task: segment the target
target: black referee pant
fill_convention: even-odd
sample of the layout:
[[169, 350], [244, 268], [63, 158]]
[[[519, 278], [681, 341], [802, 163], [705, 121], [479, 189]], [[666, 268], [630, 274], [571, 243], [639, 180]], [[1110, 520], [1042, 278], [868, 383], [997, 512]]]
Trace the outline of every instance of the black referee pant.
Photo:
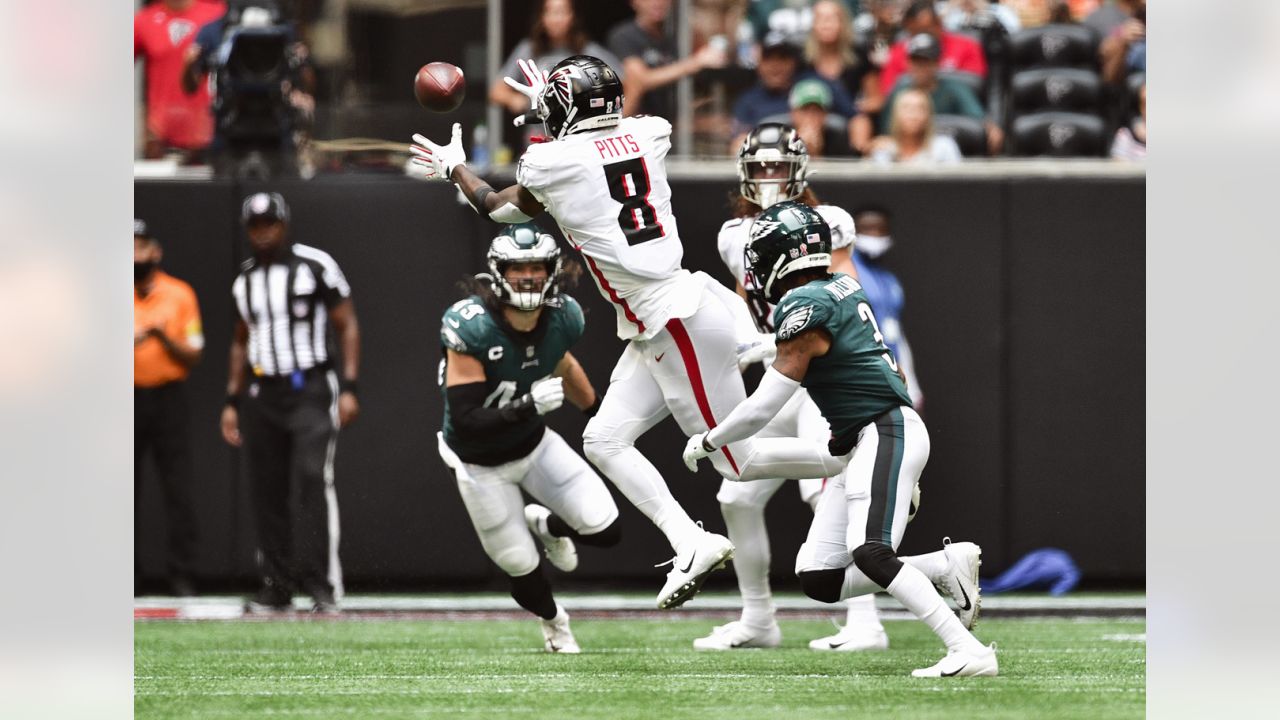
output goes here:
[[[337, 376], [331, 369], [317, 368], [304, 372], [297, 388], [289, 376], [252, 378], [241, 408], [240, 425], [254, 505], [258, 544], [258, 563], [263, 588], [285, 602], [296, 588], [314, 597], [342, 596], [342, 579], [338, 556], [339, 525], [333, 468], [337, 434]], [[298, 505], [296, 515], [289, 506], [292, 482], [298, 487]]]
[[188, 406], [184, 382], [174, 382], [152, 388], [134, 387], [135, 448], [134, 469], [135, 547], [135, 584], [139, 579], [137, 544], [143, 469], [147, 455], [153, 454], [165, 508], [168, 539], [166, 570], [170, 580], [189, 579], [193, 565], [197, 534], [192, 482], [193, 468], [190, 447]]

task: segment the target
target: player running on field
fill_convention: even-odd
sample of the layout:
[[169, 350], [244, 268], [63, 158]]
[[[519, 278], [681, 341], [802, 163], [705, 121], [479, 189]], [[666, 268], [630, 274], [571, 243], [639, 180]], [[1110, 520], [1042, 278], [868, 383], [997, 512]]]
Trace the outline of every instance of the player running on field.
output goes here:
[[904, 532], [913, 492], [929, 453], [929, 434], [912, 405], [892, 353], [884, 344], [873, 313], [858, 282], [850, 275], [829, 273], [831, 231], [821, 216], [806, 205], [789, 201], [770, 207], [754, 221], [745, 259], [762, 300], [775, 304], [777, 356], [753, 395], [737, 407], [717, 428], [691, 437], [683, 456], [691, 467], [723, 445], [754, 435], [779, 413], [802, 385], [832, 427], [828, 450], [846, 469], [821, 496], [810, 531], [797, 557], [796, 570], [806, 595], [826, 603], [885, 590], [925, 623], [945, 642], [948, 653], [938, 664], [912, 672], [917, 677], [997, 675], [998, 667], [994, 647], [983, 646], [966, 628], [977, 617], [977, 552], [970, 553], [971, 562], [951, 576], [958, 584], [949, 591], [972, 611], [959, 620], [948, 608], [930, 579], [946, 577], [947, 550], [915, 558], [899, 558], [896, 552]]
[[[561, 269], [560, 252], [553, 238], [531, 224], [507, 226], [492, 240], [488, 254], [489, 285], [476, 281], [473, 295], [452, 305], [442, 317], [441, 342], [445, 351], [440, 374], [445, 400], [444, 428], [438, 435], [440, 456], [453, 471], [466, 508], [487, 555], [510, 577], [512, 596], [520, 606], [540, 617], [547, 652], [579, 653], [565, 609], [556, 602], [542, 568], [533, 537], [540, 540], [551, 563], [564, 572], [575, 570], [578, 560], [574, 543], [607, 547], [619, 542], [618, 511], [606, 486], [581, 456], [545, 424], [542, 416], [560, 407], [565, 399], [589, 414], [597, 408], [595, 392], [580, 365], [568, 350], [583, 334], [584, 318], [577, 301], [557, 291]], [[542, 504], [524, 505], [522, 490]]]
[[[584, 452], [664, 534], [674, 550], [673, 567], [656, 601], [660, 609], [677, 607], [694, 595], [707, 575], [733, 556], [733, 547], [727, 538], [702, 530], [675, 500], [661, 475], [633, 446], [636, 439], [670, 414], [688, 436], [712, 427], [746, 396], [737, 366], [733, 306], [742, 300], [704, 273], [690, 273], [681, 267], [683, 249], [671, 208], [671, 191], [666, 178], [665, 159], [670, 147], [671, 124], [656, 116], [621, 117], [622, 85], [614, 70], [593, 56], [574, 56], [559, 62], [547, 76], [531, 62], [521, 62], [528, 86], [507, 78], [507, 83], [530, 98], [550, 140], [530, 146], [518, 161], [517, 184], [496, 192], [466, 167], [459, 124], [454, 126], [451, 143], [442, 147], [418, 135], [411, 150], [425, 178], [454, 181], [478, 212], [501, 222], [521, 222], [547, 210], [583, 257], [601, 293], [616, 308], [619, 337], [630, 342], [615, 367], [602, 406], [584, 433]], [[777, 453], [757, 441], [745, 440], [722, 447], [711, 462], [725, 479], [823, 476], [830, 459], [786, 444]]]
[[[747, 135], [738, 154], [739, 195], [733, 199], [735, 217], [725, 222], [718, 235], [718, 253], [735, 278], [738, 293], [747, 299], [758, 336], [741, 343], [740, 365], [771, 360], [774, 348], [771, 304], [746, 290], [753, 277], [744, 270], [744, 253], [753, 219], [776, 202], [795, 199], [813, 208], [832, 228], [832, 268], [854, 274], [850, 253], [855, 234], [853, 219], [839, 207], [821, 204], [807, 181], [808, 153], [794, 128], [778, 123], [764, 123]], [[787, 480], [779, 477], [744, 483], [724, 481], [717, 495], [730, 539], [735, 545], [734, 569], [744, 606], [740, 619], [718, 627], [692, 644], [699, 650], [721, 650], [779, 646], [781, 641], [768, 577], [771, 557], [764, 508]], [[810, 641], [810, 647], [817, 650], [855, 651], [888, 648], [888, 639], [877, 613], [873, 593], [848, 600], [846, 625], [835, 635]], [[761, 437], [801, 437], [825, 442], [830, 434], [829, 425], [802, 388], [760, 432]], [[813, 477], [796, 483], [802, 499], [815, 509], [825, 480]]]

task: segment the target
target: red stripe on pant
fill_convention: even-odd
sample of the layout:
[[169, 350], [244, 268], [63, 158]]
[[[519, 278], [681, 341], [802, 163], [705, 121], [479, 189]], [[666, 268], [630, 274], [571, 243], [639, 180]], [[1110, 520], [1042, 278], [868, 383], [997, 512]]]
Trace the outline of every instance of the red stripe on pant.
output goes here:
[[[666, 328], [673, 338], [684, 363], [692, 388], [697, 405], [709, 429], [715, 428], [717, 424], [711, 411], [693, 344], [683, 324], [679, 319], [674, 318], [668, 321]], [[728, 447], [724, 445], [721, 449], [736, 474], [740, 474], [739, 468]]]

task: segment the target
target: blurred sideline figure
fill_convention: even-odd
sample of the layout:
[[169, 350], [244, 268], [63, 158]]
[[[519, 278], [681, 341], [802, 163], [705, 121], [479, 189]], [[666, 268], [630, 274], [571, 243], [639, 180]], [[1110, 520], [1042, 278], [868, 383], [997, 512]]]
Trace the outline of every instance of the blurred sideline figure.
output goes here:
[[[720, 228], [717, 244], [720, 257], [735, 278], [737, 293], [747, 300], [756, 333], [740, 339], [738, 356], [740, 368], [759, 361], [767, 365], [773, 354], [772, 304], [760, 301], [753, 275], [747, 272], [744, 255], [753, 221], [765, 209], [780, 201], [797, 200], [811, 207], [830, 222], [832, 237], [832, 264], [852, 273], [850, 251], [856, 234], [852, 217], [839, 207], [821, 204], [807, 181], [808, 155], [805, 144], [792, 127], [772, 123], [759, 126], [746, 137], [738, 156], [739, 191], [732, 198], [734, 216]], [[767, 503], [788, 480], [776, 477], [747, 483], [723, 481], [717, 496], [730, 538], [735, 546], [734, 568], [743, 604], [741, 619], [714, 628], [708, 636], [693, 641], [695, 649], [710, 650], [780, 646], [781, 639], [769, 582], [771, 555], [764, 513]], [[879, 620], [872, 595], [849, 600], [846, 625], [838, 634], [811, 641], [811, 649], [851, 651], [888, 648], [888, 639]], [[821, 442], [830, 436], [830, 427], [806, 392], [801, 389], [758, 435], [762, 437], [802, 437]], [[827, 480], [807, 478], [796, 483], [802, 500], [814, 508]]]
[[[903, 289], [896, 275], [882, 264], [884, 257], [894, 246], [895, 241], [891, 233], [891, 214], [887, 209], [877, 206], [865, 206], [854, 211], [854, 220], [857, 232], [852, 259], [857, 278], [874, 310], [886, 345], [891, 351], [903, 373], [912, 405], [918, 412], [923, 411], [924, 397], [914, 369], [914, 358], [903, 329], [901, 320], [905, 299]], [[833, 258], [833, 272], [838, 272], [837, 265]]]
[[[162, 248], [143, 220], [134, 219], [134, 483], [135, 539], [141, 498], [142, 470], [148, 453], [154, 457], [165, 507], [168, 532], [167, 572], [170, 589], [177, 597], [194, 595], [192, 576], [198, 532], [193, 493], [193, 471], [189, 432], [189, 408], [185, 384], [192, 368], [200, 361], [204, 342], [201, 319], [196, 296], [190, 285], [160, 270]], [[135, 542], [135, 588], [140, 578]]]
[[[600, 477], [542, 418], [568, 401], [591, 417], [600, 406], [591, 383], [569, 348], [582, 336], [585, 320], [577, 302], [558, 288], [563, 275], [559, 249], [554, 239], [532, 223], [505, 226], [491, 242], [488, 254], [489, 273], [469, 282], [470, 296], [450, 306], [443, 315], [440, 338], [444, 351], [441, 376], [445, 401], [443, 428], [438, 437], [440, 456], [454, 473], [460, 494], [487, 556], [509, 576], [512, 597], [522, 607], [540, 618], [546, 651], [575, 654], [581, 652], [569, 626], [569, 615], [554, 598], [533, 539], [538, 537], [551, 564], [568, 573], [579, 564], [575, 544], [612, 547], [620, 538], [617, 507]], [[541, 504], [524, 505], [522, 489]]]
[[[453, 181], [480, 214], [501, 222], [524, 222], [547, 210], [582, 255], [603, 296], [616, 308], [618, 336], [629, 343], [617, 364], [598, 413], [589, 422], [584, 435], [585, 454], [665, 535], [676, 555], [656, 604], [661, 610], [678, 607], [696, 594], [706, 577], [734, 555], [729, 539], [700, 528], [677, 502], [661, 474], [634, 446], [636, 439], [670, 415], [687, 436], [707, 430], [746, 397], [736, 357], [740, 298], [704, 273], [691, 273], [681, 267], [683, 249], [672, 210], [665, 160], [671, 146], [671, 123], [656, 116], [621, 117], [623, 89], [615, 70], [595, 57], [579, 56], [564, 60], [546, 76], [530, 62], [521, 63], [527, 84], [510, 79], [508, 83], [534, 101], [550, 141], [530, 146], [519, 160], [516, 184], [496, 192], [466, 166], [460, 125], [454, 125], [451, 142], [441, 146], [418, 134], [411, 149], [426, 178]], [[777, 477], [823, 477], [828, 463], [805, 449], [800, 455], [774, 452], [770, 440], [745, 440], [722, 449], [711, 460], [717, 472], [730, 481]]]
[[[333, 469], [338, 431], [358, 416], [359, 333], [349, 285], [341, 269], [328, 253], [289, 239], [290, 211], [279, 193], [257, 193], [245, 198], [240, 217], [249, 237], [252, 254], [233, 283], [232, 294], [238, 314], [231, 345], [226, 403], [221, 418], [221, 433], [230, 446], [243, 447], [252, 494], [258, 541], [259, 592], [248, 602], [249, 611], [268, 612], [289, 609], [296, 588], [312, 598], [314, 612], [336, 612], [344, 591], [339, 556], [339, 520]], [[335, 373], [329, 354], [331, 332], [342, 354], [342, 379]], [[290, 489], [295, 477], [299, 488], [297, 513], [290, 508]], [[300, 543], [293, 547], [296, 526]]]
[[139, 10], [134, 19], [134, 59], [144, 59], [146, 66], [146, 132], [144, 156], [149, 159], [159, 158], [171, 150], [179, 151], [187, 162], [198, 161], [213, 138], [213, 124], [210, 96], [207, 85], [201, 84], [195, 93], [190, 95], [183, 91], [182, 82], [186, 54], [201, 26], [225, 14], [225, 3], [202, 0], [162, 0]]
[[[804, 386], [832, 429], [827, 444], [799, 437], [774, 441], [829, 454], [839, 465], [819, 500], [813, 523], [796, 559], [796, 573], [807, 596], [828, 603], [885, 590], [933, 630], [947, 647], [947, 655], [935, 665], [911, 672], [917, 677], [995, 676], [999, 674], [994, 647], [983, 646], [969, 631], [978, 614], [980, 548], [972, 543], [952, 543], [944, 537], [943, 550], [916, 557], [899, 557], [897, 551], [911, 514], [912, 500], [930, 449], [928, 431], [911, 405], [902, 375], [878, 328], [876, 318], [856, 278], [830, 271], [831, 231], [822, 216], [804, 204], [788, 200], [770, 207], [753, 222], [744, 261], [753, 277], [759, 302], [775, 303], [776, 356], [756, 390], [717, 427], [690, 437], [682, 457], [690, 468], [722, 447], [759, 433]], [[957, 601], [960, 617], [951, 612], [934, 585], [941, 585]]]

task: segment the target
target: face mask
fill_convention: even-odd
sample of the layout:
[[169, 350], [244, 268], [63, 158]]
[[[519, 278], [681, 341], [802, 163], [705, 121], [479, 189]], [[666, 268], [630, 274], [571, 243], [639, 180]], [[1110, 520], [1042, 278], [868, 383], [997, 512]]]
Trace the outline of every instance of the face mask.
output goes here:
[[770, 180], [768, 181], [759, 181], [757, 187], [757, 192], [759, 199], [759, 206], [763, 209], [767, 209], [778, 202], [781, 193], [782, 181]]
[[857, 234], [854, 247], [860, 253], [870, 258], [878, 258], [886, 252], [892, 247], [892, 237], [887, 235], [885, 236], [877, 236], [861, 234]]
[[144, 281], [150, 277], [157, 267], [158, 263], [154, 261], [146, 262], [134, 262], [134, 279], [135, 283]]

